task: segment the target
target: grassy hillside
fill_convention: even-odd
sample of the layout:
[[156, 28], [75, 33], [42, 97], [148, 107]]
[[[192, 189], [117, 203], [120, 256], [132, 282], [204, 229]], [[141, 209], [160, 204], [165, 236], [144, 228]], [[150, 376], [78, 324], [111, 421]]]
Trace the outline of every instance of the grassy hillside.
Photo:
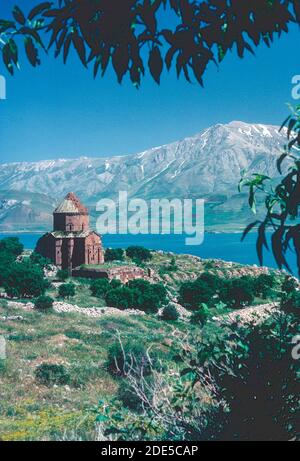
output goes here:
[[[221, 422], [229, 407], [225, 400], [215, 394], [208, 383], [191, 386], [191, 376], [181, 376], [185, 368], [199, 359], [199, 350], [203, 347], [209, 347], [209, 360], [217, 353], [220, 361], [231, 357], [233, 346], [232, 330], [226, 338], [228, 315], [233, 309], [217, 301], [211, 305], [205, 324], [193, 319], [193, 312], [188, 313], [183, 307], [178, 305], [180, 316], [177, 320], [163, 320], [160, 312], [147, 313], [139, 311], [113, 309], [106, 307], [105, 299], [91, 295], [89, 280], [74, 279], [76, 295], [64, 301], [59, 295], [59, 284], [53, 275], [49, 276], [50, 285], [46, 293], [54, 299], [54, 308], [43, 311], [35, 310], [29, 299], [0, 300], [0, 333], [6, 340], [7, 360], [0, 360], [0, 440], [80, 440], [111, 439], [106, 430], [121, 430], [117, 438], [176, 439], [181, 436], [199, 440], [199, 435], [183, 428], [188, 423], [194, 428], [204, 427], [203, 414], [209, 423], [209, 430], [216, 429], [214, 418]], [[143, 267], [152, 269], [152, 282], [165, 284], [169, 298], [177, 304], [181, 286], [184, 282], [197, 280], [200, 275], [210, 273], [214, 278], [235, 279], [246, 275], [254, 278], [267, 270], [214, 260], [206, 261], [189, 255], [178, 255], [155, 252], [150, 262], [145, 263]], [[119, 347], [121, 342], [124, 347], [129, 344], [129, 362], [130, 351], [143, 349], [151, 358], [151, 373], [139, 376], [136, 370], [130, 373], [112, 372], [111, 361], [112, 347]], [[140, 405], [131, 387], [138, 379], [151, 395], [149, 408]], [[270, 299], [254, 298], [253, 305], [277, 301], [284, 276], [274, 271], [276, 282], [275, 290]], [[52, 380], [53, 375], [38, 374], [45, 365], [49, 368], [55, 365], [60, 380]], [[179, 429], [171, 433], [166, 429], [174, 419], [178, 421]], [[59, 312], [59, 305], [77, 308], [76, 312]], [[235, 340], [238, 348], [246, 338], [241, 334], [241, 338]], [[91, 318], [90, 307], [96, 307], [97, 316]], [[235, 324], [241, 315], [239, 310], [231, 322]], [[260, 308], [253, 313], [257, 321]], [[138, 362], [138, 367], [145, 358], [145, 353]], [[170, 413], [164, 413], [170, 404]], [[268, 335], [265, 330], [262, 337]]]

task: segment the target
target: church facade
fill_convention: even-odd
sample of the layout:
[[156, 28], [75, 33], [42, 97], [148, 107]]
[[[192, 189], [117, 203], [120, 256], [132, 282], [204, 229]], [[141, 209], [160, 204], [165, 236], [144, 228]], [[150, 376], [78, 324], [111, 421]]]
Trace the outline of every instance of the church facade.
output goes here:
[[38, 241], [35, 251], [45, 257], [51, 260], [58, 268], [72, 270], [83, 265], [99, 265], [104, 263], [104, 253], [101, 236], [89, 228], [89, 213], [86, 207], [79, 200], [74, 193], [69, 193], [62, 202], [55, 210], [53, 214], [53, 231], [46, 234]]

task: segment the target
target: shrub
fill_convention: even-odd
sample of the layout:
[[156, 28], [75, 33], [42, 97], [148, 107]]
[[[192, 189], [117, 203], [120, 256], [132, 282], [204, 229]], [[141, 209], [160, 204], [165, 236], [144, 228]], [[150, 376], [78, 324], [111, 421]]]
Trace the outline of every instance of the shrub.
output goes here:
[[[143, 402], [141, 398], [136, 391], [130, 384], [126, 379], [122, 379], [120, 383], [117, 396], [122, 403], [124, 407], [129, 409], [137, 413], [141, 413], [143, 409]], [[151, 376], [147, 376], [145, 380], [145, 384], [143, 387], [143, 389], [149, 402], [153, 399], [153, 390], [151, 385], [153, 380]]]
[[209, 309], [204, 303], [198, 310], [193, 313], [190, 319], [190, 322], [193, 324], [199, 324], [203, 327], [206, 323], [209, 317]]
[[53, 306], [53, 300], [51, 297], [44, 295], [42, 295], [36, 299], [34, 305], [35, 308], [39, 310], [47, 310], [52, 308]]
[[111, 248], [107, 248], [105, 252], [105, 260], [106, 262], [118, 260], [116, 261], [123, 261], [124, 259], [124, 250], [120, 248], [113, 249]]
[[299, 316], [300, 308], [300, 293], [299, 291], [295, 291], [282, 298], [281, 307], [284, 312], [288, 314], [293, 314], [297, 316], [298, 317]]
[[241, 308], [252, 304], [254, 300], [255, 296], [255, 285], [252, 278], [246, 276], [239, 278], [229, 280], [223, 288], [220, 297], [223, 302], [229, 306], [233, 308]]
[[23, 253], [24, 248], [23, 244], [20, 243], [19, 238], [15, 237], [9, 237], [0, 240], [0, 253], [6, 253], [11, 255], [15, 258]]
[[75, 296], [75, 288], [74, 284], [70, 283], [68, 284], [64, 284], [59, 287], [59, 296], [63, 298], [69, 298]]
[[202, 273], [198, 279], [199, 280], [204, 283], [216, 293], [220, 291], [226, 283], [226, 280], [210, 272], [207, 271]]
[[151, 373], [151, 364], [145, 346], [141, 343], [136, 341], [130, 340], [121, 345], [119, 341], [115, 343], [108, 349], [107, 368], [111, 374], [119, 376], [125, 376], [128, 372], [130, 368], [134, 368], [137, 372], [142, 369], [145, 377]]
[[46, 386], [57, 385], [66, 385], [70, 383], [70, 378], [69, 374], [64, 366], [60, 364], [51, 364], [43, 363], [36, 368], [35, 373], [35, 377], [37, 382], [41, 384]]
[[44, 277], [43, 269], [40, 266], [33, 264], [29, 260], [25, 260], [21, 262], [16, 262], [12, 264], [8, 271], [8, 274], [4, 283], [5, 290], [9, 296], [14, 297], [37, 297], [44, 293], [46, 289], [49, 285], [48, 281]]
[[36, 264], [40, 266], [44, 269], [44, 268], [48, 268], [52, 263], [53, 262], [49, 259], [44, 257], [38, 253], [37, 252], [33, 252], [30, 256], [30, 261], [34, 264]]
[[93, 296], [100, 298], [101, 298], [105, 297], [107, 293], [110, 289], [110, 284], [108, 279], [96, 279], [98, 280], [93, 280], [90, 285], [90, 289]]
[[257, 277], [257, 278], [253, 280], [255, 292], [255, 295], [262, 298], [263, 299], [267, 299], [267, 298], [272, 296], [274, 292], [275, 282], [276, 284], [276, 279], [274, 275], [272, 274], [262, 274]]
[[214, 297], [216, 293], [214, 289], [209, 286], [207, 282], [202, 280], [199, 278], [195, 281], [191, 281], [185, 282], [181, 285], [179, 293], [179, 302], [187, 308], [193, 310], [197, 310], [203, 302], [208, 305], [212, 305], [214, 301]]
[[109, 285], [111, 289], [113, 289], [121, 287], [122, 285], [121, 281], [118, 279], [113, 279], [110, 281], [110, 285]]
[[170, 321], [174, 321], [178, 320], [179, 316], [179, 314], [174, 304], [170, 303], [164, 307], [162, 313], [161, 317], [163, 320]]
[[130, 258], [134, 260], [141, 261], [148, 261], [152, 259], [152, 256], [151, 251], [143, 247], [139, 246], [129, 246], [126, 251], [126, 255]]
[[107, 305], [121, 309], [126, 309], [133, 308], [141, 310], [145, 312], [157, 312], [160, 307], [167, 302], [167, 292], [164, 286], [160, 284], [154, 284], [142, 279], [129, 281], [126, 286], [118, 286], [118, 281], [111, 281], [110, 288], [117, 283], [117, 288], [110, 289], [106, 294], [105, 298]]
[[141, 310], [145, 312], [153, 313], [157, 312], [159, 308], [167, 302], [167, 292], [165, 287], [161, 284], [152, 284], [146, 280], [140, 279], [128, 281], [127, 287], [134, 291], [134, 304], [135, 308]]
[[298, 284], [295, 278], [290, 276], [286, 276], [282, 284], [281, 290], [285, 293], [288, 294], [297, 290]]
[[69, 271], [66, 269], [62, 270], [59, 270], [57, 273], [57, 277], [60, 281], [65, 282], [69, 277]]
[[107, 292], [105, 296], [105, 300], [108, 306], [115, 307], [121, 309], [126, 309], [133, 308], [134, 304], [134, 300], [137, 293], [133, 290], [125, 286], [126, 287], [121, 287], [113, 289]]

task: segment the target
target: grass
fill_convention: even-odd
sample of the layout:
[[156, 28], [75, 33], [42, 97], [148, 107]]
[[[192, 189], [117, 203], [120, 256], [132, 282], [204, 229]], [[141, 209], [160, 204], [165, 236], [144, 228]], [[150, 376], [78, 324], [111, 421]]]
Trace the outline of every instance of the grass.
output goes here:
[[[181, 321], [171, 322], [162, 321], [152, 315], [108, 315], [98, 318], [92, 318], [80, 313], [57, 313], [51, 310], [44, 312], [13, 309], [11, 314], [23, 316], [23, 321], [10, 321], [0, 322], [0, 334], [5, 337], [7, 345], [7, 359], [0, 362], [0, 440], [64, 440], [67, 434], [74, 434], [84, 440], [94, 440], [95, 409], [98, 405], [99, 400], [115, 398], [118, 394], [118, 389], [121, 381], [110, 375], [106, 369], [106, 364], [108, 349], [116, 340], [119, 333], [124, 342], [134, 339], [152, 350], [166, 363], [174, 362], [179, 349], [180, 340], [190, 333], [200, 328]], [[176, 271], [168, 270], [174, 255], [165, 253], [154, 253], [153, 259], [144, 265], [155, 271], [157, 279], [167, 284], [169, 290], [176, 295], [182, 281], [195, 279], [205, 270], [227, 275], [243, 266], [223, 263], [222, 267], [216, 266], [214, 262], [180, 255], [176, 256]], [[68, 385], [45, 386], [38, 383], [35, 378], [35, 371], [42, 363], [64, 365], [71, 379]], [[74, 279], [76, 294], [65, 302], [83, 307], [105, 307], [105, 301], [91, 296], [88, 280]], [[59, 301], [57, 287], [52, 285], [46, 294]], [[10, 313], [10, 309], [0, 302], [0, 317]]]
[[[166, 361], [172, 360], [177, 339], [172, 333], [175, 328], [183, 334], [189, 326], [181, 322], [176, 322], [176, 326], [149, 316], [132, 316], [124, 318], [113, 315], [95, 319], [79, 314], [58, 314], [54, 312], [44, 313], [14, 309], [13, 313], [22, 315], [24, 321], [7, 321], [0, 325], [0, 333], [7, 339], [7, 358], [0, 368], [0, 439], [5, 441], [16, 440], [52, 440], [63, 439], [66, 432], [76, 431], [85, 439], [93, 440], [95, 415], [94, 410], [100, 399], [110, 398], [117, 395], [119, 382], [108, 373], [105, 366], [108, 348], [116, 340], [117, 330], [124, 341], [133, 337], [151, 347]], [[71, 378], [69, 385], [47, 387], [38, 383], [35, 378], [35, 369], [42, 363], [61, 364], [65, 366]], [[166, 338], [173, 338], [174, 349], [167, 344]], [[0, 307], [0, 316], [4, 314], [4, 309]]]

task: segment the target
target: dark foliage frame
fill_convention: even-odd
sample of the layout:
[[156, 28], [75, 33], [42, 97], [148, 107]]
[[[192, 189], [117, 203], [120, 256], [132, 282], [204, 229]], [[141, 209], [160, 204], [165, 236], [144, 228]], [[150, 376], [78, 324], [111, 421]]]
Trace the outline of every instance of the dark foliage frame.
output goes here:
[[[204, 74], [209, 63], [214, 62], [217, 66], [235, 45], [239, 57], [243, 58], [245, 51], [254, 52], [254, 48], [263, 43], [270, 47], [275, 37], [287, 32], [292, 23], [300, 23], [300, 0], [209, 0], [205, 1], [187, 0], [59, 0], [37, 4], [27, 15], [16, 5], [12, 12], [12, 18], [0, 20], [0, 48], [5, 66], [12, 75], [19, 66], [19, 48], [23, 40], [28, 61], [35, 67], [41, 63], [40, 52], [54, 50], [55, 58], [62, 55], [65, 63], [73, 47], [85, 67], [92, 66], [95, 78], [98, 74], [104, 75], [109, 65], [112, 65], [120, 83], [126, 74], [137, 88], [148, 68], [154, 80], [159, 84], [163, 69], [170, 70], [174, 65], [178, 77], [183, 74], [189, 82], [193, 76], [202, 86]], [[175, 19], [172, 27], [164, 27], [164, 15], [167, 11]]]

